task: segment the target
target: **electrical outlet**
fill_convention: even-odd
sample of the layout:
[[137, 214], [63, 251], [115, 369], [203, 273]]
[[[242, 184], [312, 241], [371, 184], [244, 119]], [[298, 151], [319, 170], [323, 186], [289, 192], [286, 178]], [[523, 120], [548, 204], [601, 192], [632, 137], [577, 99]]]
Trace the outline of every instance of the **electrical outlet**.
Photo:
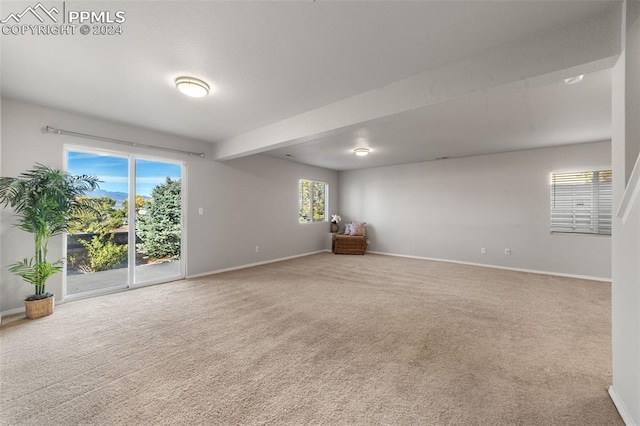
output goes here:
[[256, 253], [259, 252], [259, 247], [257, 244], [255, 247], [255, 251]]
[[481, 254], [486, 254], [486, 248], [482, 247], [481, 250]]
[[198, 210], [198, 214], [201, 215], [205, 214], [204, 213], [204, 210], [201, 206]]
[[505, 248], [505, 255], [511, 255], [511, 249], [509, 248]]

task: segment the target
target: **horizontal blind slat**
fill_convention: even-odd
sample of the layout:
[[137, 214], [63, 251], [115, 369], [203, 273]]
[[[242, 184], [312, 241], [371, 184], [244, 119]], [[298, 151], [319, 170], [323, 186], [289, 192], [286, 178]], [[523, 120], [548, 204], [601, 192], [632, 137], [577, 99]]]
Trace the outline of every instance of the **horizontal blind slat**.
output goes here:
[[596, 171], [565, 173], [553, 173], [551, 181], [551, 232], [599, 234], [610, 235], [612, 218], [612, 197], [611, 170], [605, 171]]

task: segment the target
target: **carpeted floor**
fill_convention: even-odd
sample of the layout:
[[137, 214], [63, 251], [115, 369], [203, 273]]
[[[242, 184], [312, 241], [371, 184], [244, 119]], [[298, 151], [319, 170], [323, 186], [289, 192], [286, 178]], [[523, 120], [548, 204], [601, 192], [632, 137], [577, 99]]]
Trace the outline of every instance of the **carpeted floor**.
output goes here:
[[65, 425], [282, 424], [561, 425], [623, 425], [606, 391], [611, 382], [610, 285], [605, 283], [377, 255], [337, 256], [328, 253], [211, 276], [57, 305], [55, 315], [34, 321], [8, 320], [1, 328], [1, 358], [0, 425]]

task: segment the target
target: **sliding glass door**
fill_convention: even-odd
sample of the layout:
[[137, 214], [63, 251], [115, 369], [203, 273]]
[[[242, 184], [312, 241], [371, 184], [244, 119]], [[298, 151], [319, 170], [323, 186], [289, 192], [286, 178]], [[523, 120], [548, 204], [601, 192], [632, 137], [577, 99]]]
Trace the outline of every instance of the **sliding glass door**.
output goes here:
[[67, 153], [67, 170], [74, 175], [96, 175], [100, 180], [100, 188], [86, 195], [92, 206], [92, 210], [75, 214], [66, 239], [66, 295], [77, 295], [169, 281], [184, 277], [182, 249], [183, 203], [182, 175], [184, 166], [180, 163], [139, 158], [131, 155], [69, 149]]
[[67, 171], [74, 175], [96, 175], [101, 179], [100, 188], [85, 195], [93, 200], [92, 206], [94, 211], [75, 214], [67, 236], [66, 270], [67, 270], [66, 293], [70, 295], [128, 286], [128, 242], [127, 201], [129, 197], [129, 160], [126, 156], [78, 151], [67, 151]]
[[182, 168], [179, 164], [141, 159], [136, 159], [135, 164], [136, 177], [135, 182], [136, 203], [135, 222], [135, 267], [134, 280], [135, 284], [165, 281], [183, 276], [181, 270], [182, 210]]

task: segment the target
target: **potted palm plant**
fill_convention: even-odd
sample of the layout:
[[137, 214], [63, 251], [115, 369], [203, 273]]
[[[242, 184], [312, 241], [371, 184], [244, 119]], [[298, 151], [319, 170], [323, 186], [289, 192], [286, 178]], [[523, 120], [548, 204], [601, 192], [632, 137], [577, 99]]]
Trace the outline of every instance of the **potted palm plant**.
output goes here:
[[33, 235], [35, 244], [35, 256], [23, 260], [9, 266], [10, 271], [35, 287], [35, 294], [24, 299], [27, 318], [33, 319], [52, 314], [54, 295], [45, 291], [45, 284], [52, 275], [62, 271], [63, 259], [51, 262], [47, 259], [49, 239], [67, 231], [71, 216], [74, 212], [93, 208], [79, 197], [86, 192], [98, 188], [98, 178], [93, 176], [75, 176], [37, 163], [34, 168], [23, 173], [17, 177], [0, 177], [0, 205], [12, 208], [17, 218], [15, 226]]

